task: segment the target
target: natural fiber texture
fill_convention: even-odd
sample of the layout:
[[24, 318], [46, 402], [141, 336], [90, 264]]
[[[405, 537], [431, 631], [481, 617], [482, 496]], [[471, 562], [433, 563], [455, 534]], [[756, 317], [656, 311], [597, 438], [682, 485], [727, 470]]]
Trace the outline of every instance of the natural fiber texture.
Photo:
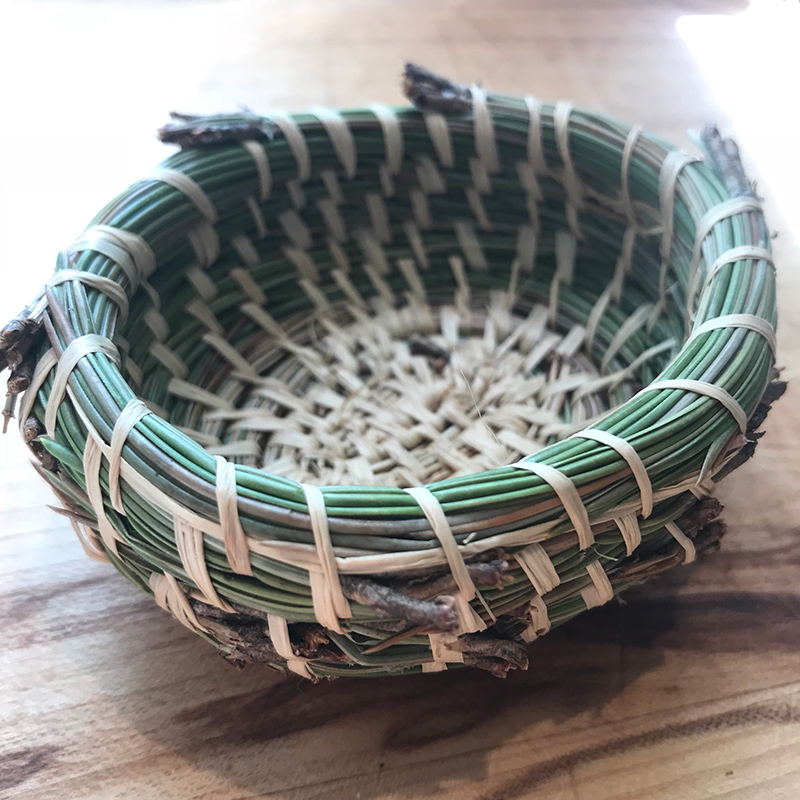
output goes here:
[[60, 261], [42, 297], [1, 333], [3, 364], [12, 367], [7, 419], [21, 390], [20, 426], [90, 556], [104, 558], [234, 662], [261, 661], [309, 677], [437, 670], [472, 664], [501, 675], [528, 662], [522, 644], [628, 588], [715, 545], [722, 532], [717, 501], [707, 499], [715, 479], [747, 456], [776, 389], [758, 406], [774, 372], [775, 283], [767, 227], [732, 146], [710, 130], [704, 138], [714, 169], [647, 133], [599, 113], [462, 87], [409, 64], [405, 89], [417, 107], [175, 119], [160, 135], [182, 149], [107, 205]]

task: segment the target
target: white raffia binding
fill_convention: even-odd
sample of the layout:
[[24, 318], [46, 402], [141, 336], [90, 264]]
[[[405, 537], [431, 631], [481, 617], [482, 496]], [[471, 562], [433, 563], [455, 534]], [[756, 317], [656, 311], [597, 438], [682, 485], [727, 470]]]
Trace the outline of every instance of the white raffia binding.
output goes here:
[[310, 572], [310, 582], [315, 616], [325, 627], [338, 633], [345, 633], [339, 620], [350, 618], [352, 614], [349, 603], [342, 590], [336, 559], [330, 536], [323, 492], [316, 486], [302, 485], [305, 494], [320, 570]]
[[452, 224], [455, 230], [457, 241], [467, 263], [473, 269], [484, 271], [488, 268], [488, 264], [478, 237], [472, 224], [464, 220], [457, 220]]
[[552, 326], [556, 323], [558, 307], [559, 290], [562, 283], [569, 285], [572, 283], [577, 252], [577, 238], [570, 232], [560, 230], [555, 233], [555, 248], [556, 268], [550, 286], [548, 320]]
[[469, 159], [470, 174], [473, 186], [476, 192], [481, 195], [488, 195], [492, 193], [492, 184], [485, 164], [478, 157], [473, 157]]
[[674, 225], [675, 198], [678, 180], [682, 170], [691, 163], [696, 162], [697, 158], [679, 149], [669, 151], [663, 162], [659, 176], [659, 203], [661, 222], [661, 254], [662, 264], [669, 264], [672, 245]]
[[179, 557], [190, 581], [194, 583], [201, 592], [208, 603], [226, 612], [233, 612], [233, 608], [219, 596], [211, 579], [205, 559], [203, 535], [202, 531], [184, 522], [176, 516], [173, 527], [176, 545]]
[[120, 475], [123, 448], [131, 432], [137, 423], [147, 415], [152, 413], [144, 403], [133, 397], [122, 410], [114, 425], [112, 433], [108, 457], [109, 463], [109, 496], [113, 507], [118, 513], [125, 514], [121, 496]]
[[612, 289], [610, 286], [599, 295], [592, 308], [587, 318], [585, 333], [585, 345], [587, 353], [591, 354], [593, 349], [598, 326], [600, 321], [606, 310], [610, 302], [611, 298]]
[[739, 403], [724, 389], [716, 385], [702, 381], [687, 379], [671, 379], [658, 381], [643, 388], [640, 393], [651, 391], [667, 390], [674, 389], [696, 393], [716, 400], [730, 412], [743, 434], [747, 429], [747, 416]]
[[263, 239], [268, 233], [265, 220], [259, 204], [253, 196], [248, 196], [245, 201], [253, 219], [255, 230], [255, 234], [258, 239]]
[[392, 237], [388, 211], [385, 201], [381, 194], [377, 193], [367, 193], [365, 196], [365, 201], [372, 229], [377, 240], [382, 243], [386, 244], [391, 242]]
[[[703, 255], [703, 246], [707, 238], [717, 224], [736, 215], [752, 211], [761, 211], [761, 204], [757, 198], [749, 196], [735, 196], [709, 209], [697, 223], [694, 247], [690, 264], [685, 317], [688, 326], [692, 310], [692, 300], [695, 295], [699, 278], [700, 265]], [[724, 252], [721, 256], [728, 256]], [[716, 261], [712, 268], [716, 265]]]
[[275, 123], [281, 131], [291, 150], [295, 159], [298, 173], [297, 177], [301, 183], [307, 181], [311, 175], [311, 160], [307, 142], [300, 127], [290, 115], [284, 112], [274, 112], [269, 113], [269, 119]]
[[83, 454], [83, 467], [86, 484], [86, 494], [97, 519], [100, 535], [106, 549], [118, 556], [117, 541], [122, 540], [108, 518], [104, 506], [102, 490], [100, 482], [100, 471], [102, 456], [102, 451], [93, 437], [90, 433], [87, 437]]
[[339, 210], [339, 206], [328, 197], [324, 197], [317, 202], [317, 207], [322, 215], [331, 238], [336, 242], [343, 242], [347, 237], [347, 228], [344, 223], [344, 218]]
[[529, 127], [527, 141], [527, 152], [528, 160], [532, 166], [535, 174], [539, 176], [549, 174], [543, 148], [541, 119], [542, 113], [542, 102], [537, 98], [527, 95], [524, 100], [529, 116]]
[[597, 607], [610, 601], [614, 595], [613, 588], [606, 573], [598, 561], [594, 561], [586, 566], [586, 571], [592, 582], [590, 586], [584, 588], [580, 592], [587, 609]]
[[211, 225], [205, 222], [201, 222], [188, 231], [187, 236], [195, 252], [199, 266], [205, 268], [211, 266], [216, 260], [220, 253], [220, 244], [218, 235], [215, 228]]
[[528, 225], [520, 225], [517, 233], [516, 248], [517, 260], [521, 269], [528, 273], [532, 273], [534, 269], [536, 257], [537, 241], [536, 233], [532, 227]]
[[467, 187], [465, 193], [469, 206], [479, 228], [486, 231], [491, 230], [492, 226], [490, 221], [486, 213], [484, 205], [480, 195], [473, 187]]
[[[766, 249], [750, 245], [746, 245], [730, 249], [721, 254], [707, 270], [704, 283], [700, 291], [696, 291], [696, 284], [700, 281], [696, 279], [694, 288], [690, 287], [690, 291], [687, 297], [688, 307], [693, 311], [698, 296], [702, 296], [713, 280], [725, 266], [731, 265], [739, 261], [746, 260], [755, 262], [764, 261], [768, 264], [774, 273], [775, 269], [772, 253]], [[694, 274], [699, 277], [699, 270]]]
[[489, 174], [496, 172], [499, 168], [499, 161], [493, 123], [488, 105], [486, 92], [480, 86], [472, 85], [471, 90], [473, 109], [474, 137], [477, 156]]
[[623, 149], [621, 162], [620, 195], [620, 199], [630, 228], [636, 230], [638, 227], [638, 221], [635, 208], [632, 201], [630, 193], [629, 177], [630, 165], [637, 144], [642, 132], [642, 128], [637, 125], [633, 125], [629, 130]]
[[218, 289], [217, 285], [207, 272], [206, 272], [198, 266], [187, 268], [185, 275], [186, 278], [203, 301], [207, 303], [212, 301], [218, 295]]
[[460, 634], [482, 630], [487, 626], [470, 605], [470, 601], [476, 597], [478, 593], [443, 510], [434, 495], [423, 486], [403, 489], [418, 503], [440, 544], [459, 592], [456, 598], [456, 609], [458, 616]]
[[668, 522], [665, 527], [683, 549], [685, 553], [683, 563], [686, 564], [693, 562], [696, 557], [696, 549], [691, 539], [680, 529], [676, 523], [672, 522]]
[[154, 594], [155, 601], [161, 608], [170, 613], [183, 625], [194, 632], [207, 632], [206, 628], [198, 619], [186, 595], [175, 577], [167, 573], [151, 573], [149, 581], [150, 587]]
[[521, 637], [525, 642], [530, 642], [549, 631], [551, 626], [549, 618], [546, 604], [540, 595], [536, 594], [532, 598], [530, 602], [529, 611], [531, 622], [528, 628], [522, 632]]
[[184, 361], [173, 351], [164, 345], [162, 342], [156, 341], [151, 344], [149, 348], [149, 353], [158, 361], [176, 378], [181, 379], [187, 377], [189, 371]]
[[761, 211], [761, 204], [757, 198], [748, 196], [736, 196], [724, 201], [709, 209], [697, 223], [694, 247], [690, 269], [690, 276], [694, 274], [699, 265], [702, 255], [702, 248], [706, 238], [718, 223], [737, 215], [751, 211]]
[[611, 363], [633, 334], [645, 326], [653, 312], [654, 304], [646, 303], [638, 307], [619, 327], [609, 343], [601, 360], [600, 371], [605, 373]]
[[454, 163], [452, 143], [448, 124], [445, 118], [441, 113], [435, 112], [426, 112], [423, 117], [428, 133], [440, 163], [445, 169], [449, 169], [453, 167]]
[[64, 397], [70, 376], [80, 360], [90, 354], [101, 353], [108, 356], [118, 367], [120, 363], [119, 354], [114, 344], [108, 338], [95, 334], [87, 334], [73, 340], [65, 349], [58, 360], [52, 387], [48, 400], [45, 415], [45, 426], [49, 437], [54, 437], [58, 410]]
[[215, 489], [223, 541], [227, 558], [232, 570], [238, 574], [253, 575], [250, 559], [250, 553], [247, 538], [240, 521], [238, 510], [238, 495], [236, 481], [235, 465], [221, 456], [215, 456], [216, 472]]
[[560, 578], [543, 546], [538, 543], [534, 543], [513, 554], [538, 594], [543, 595], [557, 587], [560, 583]]
[[[307, 203], [306, 194], [302, 184], [298, 178], [294, 178], [286, 181], [285, 186], [291, 202], [294, 209], [298, 211], [303, 209]], [[330, 174], [335, 174], [331, 171], [326, 171]]]
[[298, 212], [293, 209], [289, 209], [278, 215], [278, 220], [286, 236], [301, 252], [310, 249], [312, 245], [312, 238], [310, 230]]
[[740, 328], [756, 332], [766, 340], [774, 357], [776, 353], [776, 336], [774, 327], [765, 319], [749, 314], [731, 314], [709, 319], [695, 327], [685, 344], [689, 343], [701, 335], [712, 331], [727, 328]]
[[447, 670], [447, 663], [463, 663], [464, 659], [463, 652], [449, 646], [455, 643], [454, 637], [446, 634], [429, 634], [429, 640], [432, 657], [432, 661], [422, 663], [422, 673], [438, 672]]
[[426, 194], [444, 194], [447, 190], [447, 186], [444, 178], [432, 158], [426, 155], [419, 155], [415, 160], [415, 171], [420, 190]]
[[643, 518], [647, 518], [652, 513], [653, 501], [653, 488], [646, 467], [633, 446], [628, 442], [620, 437], [606, 431], [595, 429], [586, 429], [574, 434], [571, 438], [582, 438], [597, 441], [615, 450], [628, 465], [635, 479], [640, 491]]
[[379, 104], [373, 104], [368, 108], [374, 113], [380, 124], [383, 132], [386, 164], [391, 175], [397, 175], [401, 170], [404, 154], [404, 141], [399, 121], [394, 111], [390, 106]]
[[131, 285], [131, 292], [135, 291], [141, 281], [153, 273], [156, 268], [156, 257], [151, 247], [142, 237], [131, 232], [106, 225], [96, 225], [86, 229], [68, 248], [68, 253], [78, 253], [89, 250], [99, 253], [111, 259], [123, 270]]
[[559, 101], [555, 107], [553, 117], [554, 126], [557, 149], [564, 166], [564, 187], [567, 194], [568, 204], [577, 211], [583, 207], [583, 185], [575, 169], [569, 145], [569, 119], [574, 107], [570, 102]]
[[632, 226], [628, 226], [623, 234], [621, 250], [615, 266], [615, 271], [609, 286], [610, 295], [614, 302], [619, 302], [625, 280], [630, 273], [632, 268], [633, 251], [636, 243], [637, 229]]
[[636, 513], [630, 513], [614, 519], [626, 546], [626, 554], [631, 556], [641, 542], [642, 534], [638, 522], [638, 517]]
[[24, 427], [30, 417], [35, 404], [38, 392], [49, 374], [58, 365], [58, 358], [53, 349], [48, 349], [37, 362], [28, 388], [25, 392], [20, 405], [19, 415], [19, 429], [22, 434]]
[[272, 178], [270, 165], [266, 152], [262, 143], [255, 141], [243, 141], [242, 145], [252, 157], [255, 163], [258, 178], [259, 192], [258, 198], [260, 202], [264, 202], [269, 199], [272, 189]]
[[304, 678], [313, 679], [313, 675], [305, 659], [296, 655], [292, 646], [289, 634], [287, 619], [273, 614], [268, 614], [267, 620], [270, 639], [278, 655], [286, 660], [288, 670]]
[[203, 189], [189, 176], [177, 170], [157, 168], [150, 175], [148, 180], [155, 181], [167, 184], [181, 193], [191, 202], [208, 222], [213, 225], [218, 221], [218, 215], [212, 202]]
[[57, 271], [48, 281], [48, 285], [55, 286], [71, 281], [77, 281], [104, 294], [118, 306], [120, 313], [120, 324], [124, 323], [128, 315], [129, 306], [127, 294], [117, 282], [89, 272], [69, 269]]
[[338, 111], [324, 107], [316, 106], [309, 109], [308, 113], [313, 114], [322, 124], [331, 141], [334, 150], [347, 178], [350, 179], [354, 178], [357, 170], [357, 150], [352, 132], [343, 116]]
[[566, 513], [576, 532], [580, 549], [585, 550], [594, 543], [594, 536], [588, 514], [582, 501], [578, 490], [572, 480], [554, 467], [541, 463], [523, 460], [511, 465], [514, 468], [530, 471], [549, 485], [555, 492], [562, 504]]

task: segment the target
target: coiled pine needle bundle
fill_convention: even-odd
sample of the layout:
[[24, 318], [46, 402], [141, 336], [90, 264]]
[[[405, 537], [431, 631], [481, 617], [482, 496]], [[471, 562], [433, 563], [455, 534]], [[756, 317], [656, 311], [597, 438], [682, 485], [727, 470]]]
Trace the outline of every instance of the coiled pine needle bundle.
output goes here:
[[111, 564], [234, 663], [261, 662], [311, 678], [441, 670], [471, 664], [499, 674], [527, 665], [525, 643], [628, 588], [717, 544], [723, 530], [712, 485], [752, 451], [756, 429], [781, 388], [774, 380], [775, 279], [767, 226], [733, 147], [710, 128], [703, 136], [711, 166], [641, 130], [596, 112], [460, 86], [409, 64], [405, 87], [414, 107], [175, 118], [160, 134], [180, 147], [160, 167], [111, 201], [63, 254], [42, 295], [0, 335], [4, 365], [12, 368], [6, 419], [13, 415], [89, 555]]

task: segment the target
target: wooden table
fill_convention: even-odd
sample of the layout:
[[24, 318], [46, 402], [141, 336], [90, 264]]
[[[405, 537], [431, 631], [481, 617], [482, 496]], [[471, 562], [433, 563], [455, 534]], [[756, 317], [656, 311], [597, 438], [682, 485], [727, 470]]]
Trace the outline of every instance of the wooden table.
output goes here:
[[[14, 432], [0, 446], [0, 636], [0, 796], [27, 800], [71, 798], [252, 798], [503, 798], [793, 800], [800, 796], [800, 575], [800, 414], [792, 391], [774, 409], [756, 459], [729, 478], [720, 492], [730, 529], [721, 552], [584, 616], [535, 644], [529, 670], [503, 681], [473, 671], [402, 679], [343, 680], [314, 686], [254, 669], [236, 672], [109, 568], [87, 560], [67, 523], [44, 507], [51, 500]], [[781, 283], [780, 362], [796, 385], [800, 363], [800, 264], [790, 192], [775, 202], [784, 171], [769, 168], [781, 148], [791, 166], [793, 139], [719, 106], [674, 24], [680, 15], [742, 12], [743, 3], [705, 2], [574, 1], [396, 2], [114, 2], [0, 3], [6, 21], [1, 65], [15, 124], [2, 126], [2, 317], [13, 315], [50, 271], [53, 256], [121, 185], [145, 171], [162, 153], [149, 136], [170, 107], [208, 112], [244, 103], [256, 108], [399, 101], [398, 78], [403, 59], [413, 59], [461, 80], [482, 79], [488, 87], [598, 106], [687, 144], [684, 129], [715, 118], [742, 137], [750, 170], [759, 176], [771, 224], [783, 232], [776, 244]], [[781, 77], [765, 73], [762, 87]]]

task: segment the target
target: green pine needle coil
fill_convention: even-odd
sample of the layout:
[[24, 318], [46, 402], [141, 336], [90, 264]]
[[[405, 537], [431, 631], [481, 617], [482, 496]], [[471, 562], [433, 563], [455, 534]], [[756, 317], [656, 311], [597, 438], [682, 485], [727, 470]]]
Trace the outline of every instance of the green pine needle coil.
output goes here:
[[285, 114], [176, 117], [160, 134], [179, 148], [154, 172], [112, 200], [63, 254], [43, 294], [0, 334], [3, 365], [12, 368], [6, 417], [14, 416], [89, 556], [105, 560], [234, 663], [261, 662], [311, 678], [443, 670], [471, 664], [500, 675], [527, 666], [526, 644], [552, 628], [716, 544], [723, 530], [712, 486], [748, 454], [775, 389], [776, 289], [769, 230], [733, 147], [710, 128], [701, 138], [709, 164], [605, 114], [460, 86], [409, 64], [405, 89], [414, 106]]

